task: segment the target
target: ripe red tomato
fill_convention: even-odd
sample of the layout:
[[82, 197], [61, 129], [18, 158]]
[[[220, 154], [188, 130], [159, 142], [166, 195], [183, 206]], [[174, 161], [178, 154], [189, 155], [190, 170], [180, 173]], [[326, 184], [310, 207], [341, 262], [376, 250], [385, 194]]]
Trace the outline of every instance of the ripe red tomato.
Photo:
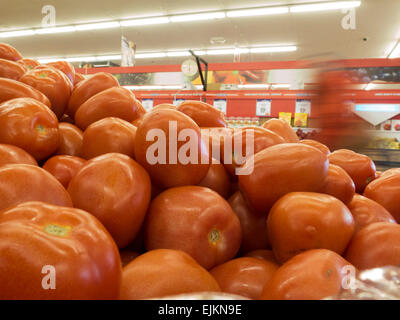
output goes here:
[[243, 253], [258, 249], [265, 249], [270, 247], [268, 237], [266, 231], [266, 215], [257, 215], [252, 212], [245, 201], [240, 191], [237, 191], [230, 197], [228, 201], [233, 210], [238, 217], [239, 218], [242, 232], [242, 239], [240, 251]]
[[370, 224], [377, 222], [381, 222], [396, 223], [396, 221], [390, 213], [382, 206], [376, 202], [372, 200], [357, 194], [355, 194], [352, 200], [348, 205], [348, 207], [352, 214], [355, 222], [355, 232], [357, 232], [361, 229]]
[[230, 197], [232, 187], [230, 179], [228, 174], [224, 166], [217, 160], [213, 158], [212, 162], [206, 175], [203, 179], [198, 185], [200, 186], [207, 187], [215, 191], [220, 194], [224, 198]]
[[28, 153], [24, 150], [18, 147], [12, 145], [6, 144], [0, 144], [0, 166], [2, 166], [8, 164], [23, 164], [38, 165], [35, 159]]
[[72, 178], [83, 166], [86, 162], [86, 160], [78, 157], [66, 155], [59, 155], [52, 157], [46, 161], [42, 168], [51, 173], [66, 189], [69, 183]]
[[66, 75], [66, 76], [69, 80], [72, 86], [76, 83], [74, 83], [75, 79], [75, 69], [73, 65], [69, 62], [65, 61], [58, 61], [54, 62], [50, 62], [45, 65], [53, 67], [59, 70], [64, 74]]
[[75, 115], [75, 124], [83, 130], [91, 124], [106, 117], [116, 117], [131, 122], [138, 118], [141, 115], [137, 105], [135, 95], [128, 89], [121, 87], [113, 87], [98, 93], [90, 98], [79, 107]]
[[79, 82], [80, 82], [86, 79], [84, 75], [81, 74], [76, 72], [75, 75], [73, 83], [75, 87]]
[[71, 198], [59, 181], [46, 171], [38, 166], [23, 164], [11, 164], [0, 167], [0, 210], [28, 201], [40, 201], [61, 206], [72, 207]]
[[223, 112], [216, 108], [204, 102], [200, 101], [194, 101], [188, 100], [190, 101], [185, 101], [180, 104], [177, 108], [178, 111], [182, 112], [191, 118], [196, 122], [199, 127], [225, 127], [227, 126]]
[[0, 58], [3, 59], [14, 61], [17, 61], [23, 58], [21, 54], [13, 47], [5, 43], [0, 43]]
[[187, 185], [197, 185], [206, 175], [210, 165], [211, 159], [202, 141], [199, 128], [193, 120], [184, 114], [175, 110], [161, 109], [147, 113], [144, 117], [136, 132], [135, 145], [135, 158], [149, 173], [153, 183], [162, 188]]
[[383, 172], [382, 171], [379, 177], [383, 177], [394, 174], [400, 173], [400, 168], [393, 168], [386, 170]]
[[[32, 299], [37, 300], [52, 299], [118, 299], [121, 282], [121, 264], [117, 248], [111, 237], [99, 221], [89, 213], [73, 208], [61, 207], [39, 202], [27, 202], [7, 209], [0, 213], [0, 267], [0, 281], [2, 289], [0, 293], [0, 299]], [[52, 285], [50, 278], [53, 266], [55, 290], [47, 289], [43, 285]]]
[[18, 63], [10, 60], [0, 59], [0, 77], [5, 78], [16, 80], [19, 80], [22, 75], [27, 71], [27, 68], [21, 64]]
[[345, 267], [349, 268], [353, 267], [348, 262], [335, 252], [324, 249], [315, 249], [313, 250], [308, 250], [295, 256], [284, 264], [276, 271], [271, 280], [267, 283], [262, 292], [261, 299], [266, 300], [317, 300], [338, 294], [347, 275]]
[[163, 248], [182, 250], [191, 255], [199, 264], [208, 269], [231, 259], [236, 255], [241, 243], [241, 232], [239, 220], [226, 200], [210, 189], [198, 186], [186, 186], [168, 189], [159, 195], [152, 201], [147, 214], [145, 228], [145, 245], [148, 250]]
[[26, 67], [28, 71], [29, 70], [35, 68], [35, 67], [40, 65], [41, 64], [37, 61], [33, 59], [25, 58], [19, 60], [16, 62]]
[[90, 159], [103, 154], [115, 152], [116, 153], [126, 154], [132, 158], [134, 158], [135, 145], [136, 127], [124, 120], [118, 118], [108, 117], [93, 123], [85, 130], [83, 134], [82, 157], [86, 159]]
[[135, 237], [141, 226], [150, 200], [151, 185], [149, 177], [146, 171], [138, 164], [126, 155], [114, 153], [109, 153], [90, 160], [84, 165], [72, 179], [69, 184], [68, 189], [75, 207], [88, 211], [99, 219], [111, 234], [117, 244], [120, 248], [127, 246]]
[[251, 257], [259, 259], [265, 260], [278, 264], [278, 262], [277, 262], [273, 252], [272, 250], [264, 249], [259, 249], [247, 253], [246, 255], [245, 253], [245, 257]]
[[28, 152], [37, 160], [42, 160], [54, 153], [57, 149], [59, 145], [58, 121], [54, 113], [43, 104], [36, 100], [29, 98], [18, 98], [0, 104], [0, 143], [12, 144], [21, 148]]
[[136, 258], [123, 269], [121, 292], [120, 300], [132, 300], [158, 298], [178, 294], [196, 292], [220, 292], [218, 284], [208, 271], [202, 267], [191, 257], [183, 251], [163, 249], [149, 251]]
[[357, 193], [362, 193], [367, 185], [373, 180], [375, 179], [375, 172], [376, 170], [374, 162], [367, 156], [345, 149], [341, 149], [335, 151], [328, 156], [330, 163], [338, 166], [345, 170], [349, 174], [353, 181], [355, 185]]
[[248, 257], [243, 257], [234, 259], [217, 266], [210, 270], [211, 275], [215, 278], [219, 285], [222, 292], [234, 294], [246, 297], [250, 299], [259, 299], [265, 285], [272, 277], [279, 267], [277, 264], [264, 260]]
[[61, 155], [80, 156], [82, 152], [83, 136], [83, 132], [79, 128], [72, 124], [65, 122], [60, 122], [59, 125], [59, 129], [60, 143], [58, 148], [55, 154]]
[[[297, 143], [299, 144], [281, 144], [273, 146], [261, 151], [248, 159], [243, 167], [245, 171], [251, 172], [249, 175], [239, 175], [239, 186], [248, 202], [255, 212], [259, 213], [266, 214], [273, 204], [286, 193], [298, 191], [318, 191], [322, 186], [327, 174], [329, 161], [326, 156], [315, 148]], [[254, 160], [254, 170], [252, 170], [253, 165]]]
[[329, 163], [328, 172], [323, 187], [318, 191], [321, 193], [328, 194], [335, 197], [343, 202], [343, 203], [348, 204], [351, 202], [355, 193], [355, 186], [353, 181], [346, 171], [340, 167]]
[[51, 102], [51, 109], [56, 115], [58, 119], [60, 119], [67, 107], [72, 88], [67, 77], [59, 70], [51, 67], [39, 66], [26, 72], [20, 79], [20, 81], [36, 89], [44, 94]]
[[318, 149], [325, 154], [328, 155], [330, 154], [330, 152], [329, 148], [325, 145], [315, 140], [309, 139], [304, 139], [300, 141], [300, 143], [308, 145], [314, 147]]
[[280, 119], [271, 119], [267, 121], [261, 126], [264, 128], [272, 131], [279, 135], [288, 143], [294, 143], [299, 142], [299, 139], [297, 135], [290, 125], [285, 121]]
[[[209, 152], [209, 155], [216, 159], [225, 165], [224, 152], [225, 144], [232, 146], [233, 144], [233, 134], [241, 129], [234, 129], [229, 127], [225, 128], [224, 126], [219, 128], [201, 128], [201, 136], [204, 143]], [[227, 156], [227, 159], [232, 160], [232, 149]], [[226, 150], [229, 150], [228, 146]]]
[[368, 225], [355, 234], [349, 245], [345, 257], [348, 261], [361, 270], [369, 269], [386, 266], [394, 266], [400, 264], [400, 225], [392, 223], [382, 222], [378, 222]]

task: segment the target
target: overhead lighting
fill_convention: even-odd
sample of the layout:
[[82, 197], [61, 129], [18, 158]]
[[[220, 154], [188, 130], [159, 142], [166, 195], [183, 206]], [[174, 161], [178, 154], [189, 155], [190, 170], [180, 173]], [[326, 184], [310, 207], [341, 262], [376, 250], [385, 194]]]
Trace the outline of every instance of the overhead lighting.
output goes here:
[[152, 53], [139, 53], [135, 55], [135, 58], [139, 59], [150, 58], [159, 58], [166, 57], [166, 53], [162, 52], [156, 52]]
[[88, 62], [95, 61], [98, 59], [94, 56], [88, 56], [86, 57], [74, 57], [66, 58], [63, 60], [70, 62]]
[[193, 51], [195, 55], [201, 56], [202, 55], [206, 55], [206, 51], [204, 50], [197, 50]]
[[235, 48], [233, 49], [217, 49], [207, 50], [206, 53], [208, 55], [222, 55], [240, 53], [248, 53], [250, 49], [246, 48]]
[[169, 23], [170, 21], [168, 17], [157, 17], [155, 18], [148, 18], [138, 19], [126, 20], [120, 21], [120, 25], [123, 26], [136, 26], [149, 25], [162, 24]]
[[98, 61], [102, 61], [117, 60], [121, 60], [121, 55], [110, 55], [106, 56], [97, 56], [96, 59]]
[[268, 89], [270, 85], [268, 84], [239, 84], [238, 87], [240, 89]]
[[328, 10], [332, 10], [345, 9], [358, 7], [361, 5], [361, 1], [338, 1], [334, 2], [319, 3], [311, 4], [303, 4], [290, 6], [290, 13], [306, 12], [323, 11]]
[[81, 31], [92, 30], [96, 30], [113, 28], [120, 27], [120, 23], [117, 21], [110, 21], [112, 22], [108, 22], [94, 23], [86, 24], [76, 25], [76, 30]]
[[280, 14], [284, 14], [289, 12], [289, 8], [287, 7], [275, 7], [267, 8], [269, 7], [265, 8], [258, 8], [252, 9], [238, 10], [228, 11], [226, 14], [227, 17], [247, 17], [252, 16], [269, 15]]
[[34, 30], [30, 29], [28, 30], [21, 30], [17, 31], [1, 32], [0, 34], [0, 38], [18, 37], [23, 36], [33, 35], [35, 34]]
[[274, 84], [270, 87], [272, 87], [272, 89], [288, 89], [290, 88], [290, 84]]
[[400, 56], [400, 41], [398, 41], [398, 42], [393, 49], [389, 55], [389, 59], [399, 58]]
[[202, 13], [196, 14], [178, 15], [170, 17], [171, 22], [182, 22], [191, 21], [208, 20], [225, 18], [225, 12], [214, 12], [210, 13]]
[[54, 27], [46, 28], [36, 29], [33, 31], [37, 34], [50, 34], [61, 33], [72, 32], [76, 31], [76, 30], [75, 26], [66, 26], [62, 27]]
[[277, 47], [272, 46], [270, 47], [260, 47], [250, 48], [250, 52], [253, 53], [263, 53], [282, 52], [292, 52], [297, 50], [297, 47], [295, 46], [275, 46]]
[[365, 86], [364, 90], [368, 91], [373, 89], [375, 86], [375, 84], [371, 82], [369, 83]]
[[168, 52], [165, 54], [169, 57], [175, 57], [190, 56], [191, 54], [187, 51], [171, 51], [173, 52]]

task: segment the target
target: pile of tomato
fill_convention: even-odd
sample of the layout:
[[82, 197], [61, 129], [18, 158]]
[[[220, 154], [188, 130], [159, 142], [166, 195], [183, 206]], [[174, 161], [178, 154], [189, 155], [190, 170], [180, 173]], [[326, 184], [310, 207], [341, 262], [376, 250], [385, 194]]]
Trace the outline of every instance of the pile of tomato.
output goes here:
[[[377, 173], [374, 162], [367, 156], [343, 149], [331, 152], [325, 145], [313, 140], [301, 140], [285, 121], [270, 119], [262, 127], [234, 130], [228, 127], [221, 112], [208, 104], [198, 101], [185, 101], [177, 107], [167, 104], [159, 105], [147, 112], [131, 91], [121, 86], [113, 75], [101, 72], [85, 79], [69, 62], [58, 62], [42, 65], [32, 59], [24, 59], [17, 50], [6, 44], [0, 44], [0, 299], [144, 299], [199, 292], [225, 292], [253, 299], [322, 299], [340, 293], [348, 270], [358, 271], [400, 263], [400, 168]], [[166, 163], [150, 161], [148, 155], [155, 142], [164, 145], [166, 152], [158, 151], [153, 155]], [[189, 151], [196, 155], [195, 162], [179, 161], [168, 151], [175, 148], [184, 159]], [[242, 139], [242, 150], [226, 151], [225, 145], [235, 140], [239, 134]], [[247, 155], [246, 135], [254, 137], [254, 149]], [[188, 138], [195, 138], [196, 144], [187, 149]], [[162, 132], [166, 139], [154, 138], [154, 132]], [[245, 154], [244, 162], [237, 160]]]

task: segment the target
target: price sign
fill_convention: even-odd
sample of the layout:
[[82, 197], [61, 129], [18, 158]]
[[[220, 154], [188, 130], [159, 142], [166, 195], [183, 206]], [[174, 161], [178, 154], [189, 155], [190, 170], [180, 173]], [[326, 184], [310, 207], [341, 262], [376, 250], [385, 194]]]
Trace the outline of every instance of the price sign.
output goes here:
[[269, 99], [257, 99], [256, 102], [256, 116], [270, 116], [271, 112], [271, 100]]
[[219, 109], [221, 111], [225, 114], [226, 114], [227, 108], [227, 100], [225, 99], [214, 99], [214, 100], [213, 104], [215, 108]]
[[305, 113], [309, 116], [310, 116], [311, 108], [311, 101], [309, 100], [296, 100], [295, 114], [296, 113]]
[[150, 111], [153, 107], [154, 101], [153, 103], [153, 99], [142, 99], [142, 104], [146, 111]]

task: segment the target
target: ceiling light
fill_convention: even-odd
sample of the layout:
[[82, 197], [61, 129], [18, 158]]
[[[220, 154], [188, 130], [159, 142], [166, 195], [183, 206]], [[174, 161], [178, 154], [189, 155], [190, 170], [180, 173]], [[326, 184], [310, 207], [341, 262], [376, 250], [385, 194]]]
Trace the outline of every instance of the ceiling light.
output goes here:
[[282, 14], [290, 12], [288, 7], [272, 7], [270, 8], [258, 8], [252, 9], [238, 10], [228, 11], [226, 14], [227, 17], [243, 17], [254, 16], [265, 15]]
[[211, 13], [189, 14], [185, 15], [178, 15], [170, 17], [171, 22], [183, 22], [190, 21], [209, 20], [216, 19], [225, 18], [225, 12], [213, 12]]
[[399, 58], [400, 56], [400, 40], [395, 46], [389, 55], [388, 59]]
[[61, 27], [54, 27], [46, 28], [36, 29], [33, 31], [37, 34], [52, 34], [59, 33], [72, 32], [76, 31], [76, 30], [75, 26], [65, 26]]
[[272, 89], [288, 89], [290, 88], [290, 84], [273, 84], [272, 87]]
[[33, 35], [35, 34], [34, 30], [30, 29], [28, 30], [20, 30], [16, 31], [2, 32], [0, 34], [0, 38], [18, 37], [23, 36]]
[[117, 60], [121, 60], [121, 55], [110, 55], [106, 56], [97, 56], [96, 59], [98, 61], [102, 61]]
[[208, 55], [223, 55], [227, 54], [244, 53], [248, 53], [250, 49], [246, 48], [235, 48], [233, 49], [217, 49], [207, 50], [206, 53]]
[[157, 58], [166, 57], [166, 53], [160, 52], [156, 52], [152, 53], [139, 53], [135, 55], [135, 58], [139, 59], [150, 58]]
[[120, 25], [123, 26], [134, 26], [149, 25], [160, 24], [169, 23], [169, 18], [167, 17], [158, 17], [156, 18], [150, 18], [138, 19], [126, 20], [120, 21]]
[[361, 1], [338, 1], [334, 2], [320, 3], [312, 4], [308, 4], [296, 5], [290, 6], [290, 12], [294, 13], [299, 12], [308, 12], [319, 11], [332, 10], [343, 9], [359, 7], [361, 5]]
[[91, 30], [98, 30], [102, 29], [115, 28], [120, 26], [120, 23], [117, 21], [112, 21], [110, 22], [93, 23], [87, 24], [76, 25], [76, 30], [80, 31]]
[[171, 52], [167, 52], [166, 55], [169, 57], [175, 57], [190, 56], [191, 54], [187, 51], [175, 51]]
[[365, 86], [364, 90], [368, 91], [374, 88], [375, 86], [375, 84], [371, 83], [369, 83]]
[[275, 46], [277, 47], [272, 46], [270, 47], [262, 47], [250, 48], [250, 52], [253, 53], [263, 53], [282, 52], [292, 52], [297, 50], [297, 47], [295, 46]]
[[268, 89], [270, 85], [268, 84], [239, 84], [238, 87], [240, 89]]
[[202, 56], [200, 55], [205, 55], [206, 53], [206, 51], [202, 50], [196, 50], [194, 51], [193, 51], [195, 55]]
[[74, 57], [66, 58], [63, 60], [70, 62], [87, 62], [96, 61], [97, 59], [96, 57], [92, 56], [89, 56], [85, 57]]

